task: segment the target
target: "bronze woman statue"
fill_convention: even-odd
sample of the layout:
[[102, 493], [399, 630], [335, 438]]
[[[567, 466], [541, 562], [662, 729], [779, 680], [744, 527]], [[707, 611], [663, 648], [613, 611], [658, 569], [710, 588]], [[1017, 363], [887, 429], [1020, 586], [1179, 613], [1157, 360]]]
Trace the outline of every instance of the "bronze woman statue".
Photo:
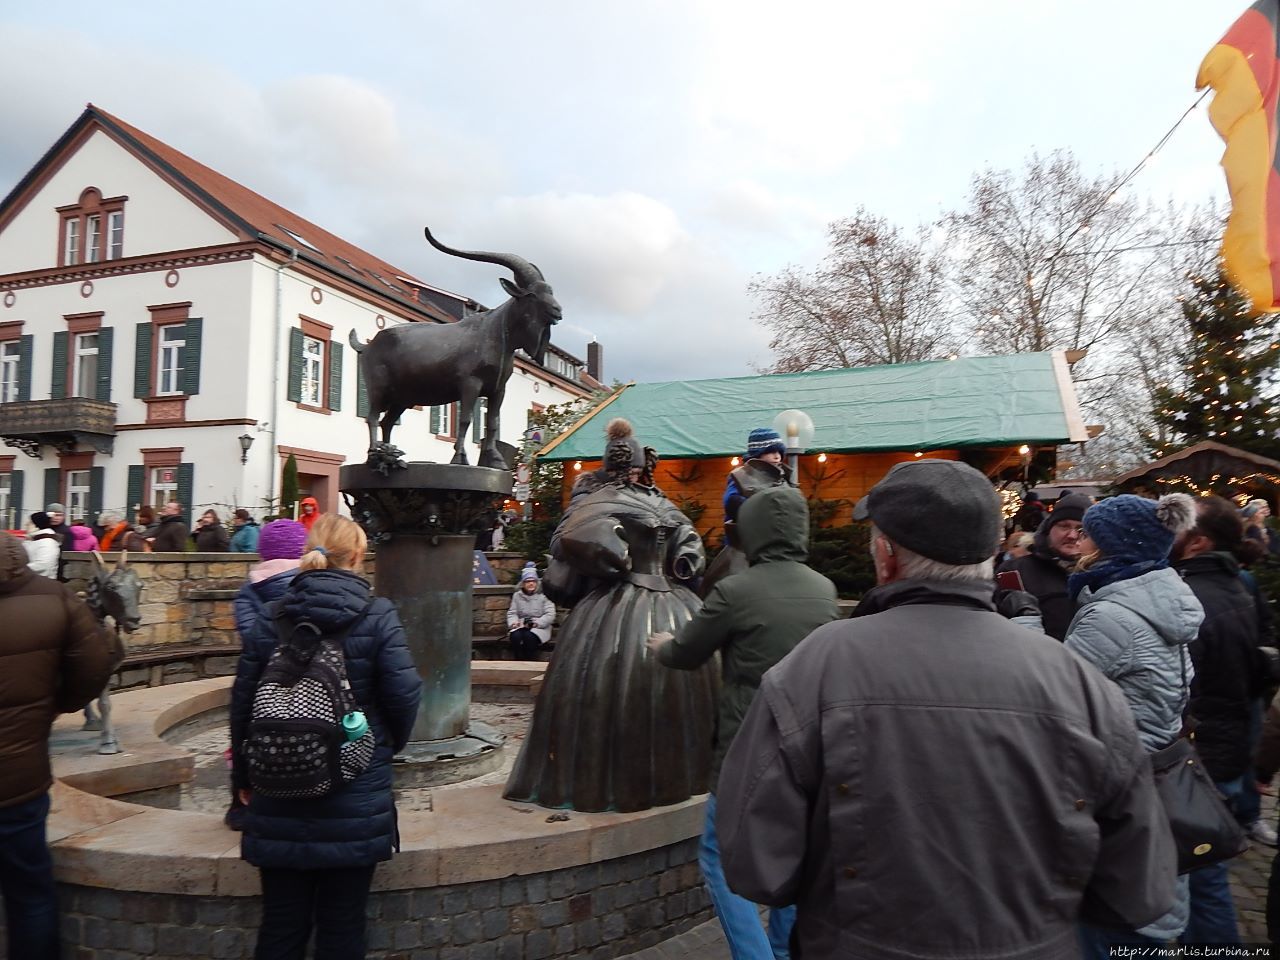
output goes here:
[[574, 606], [558, 635], [557, 647], [536, 704], [531, 727], [506, 786], [504, 797], [551, 807], [590, 811], [632, 811], [678, 802], [707, 791], [718, 667], [712, 662], [693, 672], [665, 670], [645, 646], [650, 632], [675, 631], [699, 608], [699, 600], [685, 584], [701, 572], [705, 559], [700, 538], [688, 519], [652, 483], [645, 452], [625, 421], [613, 421], [599, 484], [575, 497], [554, 535], [545, 592], [560, 604]]

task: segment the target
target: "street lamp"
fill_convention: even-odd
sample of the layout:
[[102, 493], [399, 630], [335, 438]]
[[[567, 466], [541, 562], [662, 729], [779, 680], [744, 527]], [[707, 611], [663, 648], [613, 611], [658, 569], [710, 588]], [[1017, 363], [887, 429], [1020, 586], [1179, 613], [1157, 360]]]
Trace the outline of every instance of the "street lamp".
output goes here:
[[242, 452], [241, 459], [241, 464], [246, 464], [248, 453], [255, 439], [252, 435], [246, 433], [239, 436], [238, 439]]
[[814, 438], [814, 425], [808, 414], [798, 409], [788, 409], [778, 414], [773, 421], [773, 428], [784, 440], [787, 458], [793, 482], [798, 484], [798, 458], [812, 442]]

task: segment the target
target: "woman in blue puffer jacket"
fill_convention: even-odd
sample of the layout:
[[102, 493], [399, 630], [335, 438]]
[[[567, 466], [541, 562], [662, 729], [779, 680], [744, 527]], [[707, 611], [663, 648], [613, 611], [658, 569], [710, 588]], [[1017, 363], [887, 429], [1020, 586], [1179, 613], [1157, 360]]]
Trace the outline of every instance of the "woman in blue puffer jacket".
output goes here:
[[[1193, 671], [1187, 645], [1196, 638], [1205, 613], [1195, 594], [1169, 565], [1169, 555], [1177, 536], [1195, 526], [1195, 503], [1187, 494], [1171, 494], [1156, 501], [1125, 494], [1096, 503], [1085, 512], [1082, 569], [1068, 577], [1068, 592], [1078, 607], [1065, 636], [1065, 645], [1118, 685], [1130, 706], [1143, 746], [1151, 753], [1172, 743], [1181, 731]], [[1121, 945], [1163, 944], [1183, 934], [1190, 916], [1190, 894], [1187, 876], [1178, 877], [1178, 897], [1169, 913], [1139, 931], [1125, 932], [1082, 926], [1082, 943], [1086, 960], [1100, 960], [1111, 955], [1109, 949]]]
[[233, 754], [241, 755], [247, 721], [256, 687], [276, 642], [275, 614], [290, 622], [310, 621], [327, 634], [340, 633], [363, 615], [343, 640], [346, 668], [354, 696], [375, 734], [377, 745], [371, 765], [346, 787], [320, 799], [275, 799], [248, 792], [241, 851], [243, 858], [260, 869], [263, 892], [263, 917], [255, 953], [257, 960], [301, 960], [314, 925], [317, 958], [364, 958], [366, 903], [376, 863], [390, 859], [398, 844], [390, 762], [408, 741], [420, 702], [421, 682], [397, 614], [389, 600], [372, 597], [368, 582], [358, 575], [366, 548], [366, 536], [356, 524], [335, 514], [325, 514], [312, 527], [299, 568], [279, 601], [268, 606], [256, 628], [247, 631], [232, 695]]

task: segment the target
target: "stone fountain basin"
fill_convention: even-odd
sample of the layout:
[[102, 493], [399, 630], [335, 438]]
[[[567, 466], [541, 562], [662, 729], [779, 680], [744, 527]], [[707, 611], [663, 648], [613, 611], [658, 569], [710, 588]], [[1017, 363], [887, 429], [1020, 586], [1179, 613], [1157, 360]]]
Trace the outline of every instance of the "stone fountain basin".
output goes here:
[[[252, 897], [260, 893], [258, 871], [239, 858], [239, 837], [212, 814], [155, 808], [112, 798], [170, 787], [193, 779], [195, 763], [189, 751], [163, 741], [165, 731], [229, 703], [232, 678], [217, 678], [131, 691], [113, 696], [114, 717], [126, 753], [101, 757], [89, 748], [57, 754], [48, 833], [59, 883], [121, 891], [193, 896]], [[701, 835], [705, 798], [636, 813], [567, 813], [567, 820], [547, 820], [554, 811], [502, 799], [500, 785], [456, 787], [432, 794], [431, 810], [400, 811], [401, 852], [375, 872], [373, 891], [409, 890], [498, 880], [614, 861], [676, 845]], [[537, 688], [545, 663], [475, 662], [472, 684]], [[69, 737], [80, 725], [79, 715], [65, 715], [55, 724], [54, 739]]]

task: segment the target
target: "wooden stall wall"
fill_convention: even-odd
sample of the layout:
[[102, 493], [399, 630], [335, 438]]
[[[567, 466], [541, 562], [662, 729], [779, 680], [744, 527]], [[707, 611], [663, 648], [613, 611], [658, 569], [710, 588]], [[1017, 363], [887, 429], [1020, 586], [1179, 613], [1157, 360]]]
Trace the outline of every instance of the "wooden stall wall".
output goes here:
[[[835, 508], [826, 525], [841, 526], [850, 523], [852, 506], [897, 463], [916, 459], [912, 451], [857, 454], [828, 454], [824, 462], [819, 462], [817, 453], [799, 457], [799, 487], [808, 499], [835, 502]], [[709, 545], [719, 546], [723, 516], [722, 501], [728, 473], [733, 469], [730, 458], [660, 460], [656, 474], [657, 484], [692, 520]], [[566, 465], [564, 495], [566, 504], [574, 480], [582, 473], [597, 469], [600, 462], [583, 460], [581, 471], [573, 471], [571, 463]], [[958, 450], [935, 450], [924, 454], [933, 459], [961, 459]], [[990, 457], [999, 458], [1003, 452], [992, 451]]]

